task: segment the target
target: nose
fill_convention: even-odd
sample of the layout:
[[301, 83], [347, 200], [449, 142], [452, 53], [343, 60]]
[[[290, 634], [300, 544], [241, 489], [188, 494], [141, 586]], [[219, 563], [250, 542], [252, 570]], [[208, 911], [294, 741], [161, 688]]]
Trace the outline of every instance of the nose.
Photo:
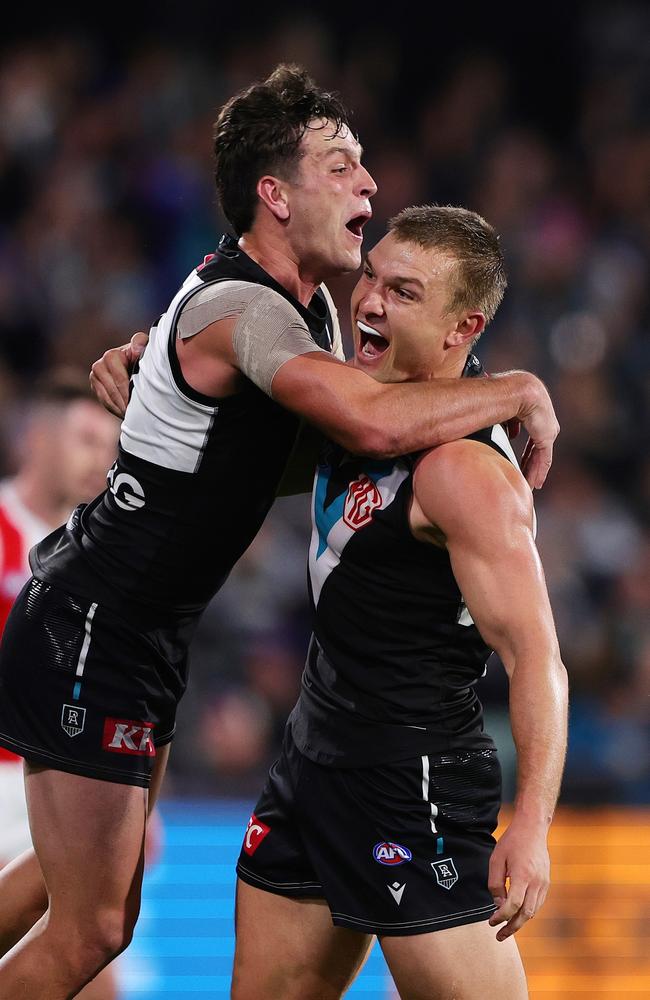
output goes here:
[[382, 298], [378, 291], [374, 289], [368, 289], [359, 301], [358, 310], [359, 318], [368, 320], [372, 317], [384, 316], [384, 306]]
[[372, 176], [364, 166], [361, 166], [361, 172], [359, 176], [359, 185], [360, 183], [359, 196], [366, 198], [371, 198], [377, 193], [377, 186]]

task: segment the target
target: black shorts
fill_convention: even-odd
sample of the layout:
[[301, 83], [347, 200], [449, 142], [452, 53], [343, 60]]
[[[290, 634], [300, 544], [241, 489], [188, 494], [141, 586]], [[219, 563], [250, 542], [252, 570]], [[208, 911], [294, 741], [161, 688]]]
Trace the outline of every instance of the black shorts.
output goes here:
[[19, 594], [7, 622], [0, 647], [0, 744], [29, 760], [51, 768], [113, 782], [149, 787], [157, 748], [171, 741], [174, 733], [177, 704], [185, 688], [187, 656], [182, 645], [176, 646], [172, 635], [160, 630], [143, 634], [99, 605], [32, 578]]
[[412, 935], [488, 919], [495, 907], [487, 885], [489, 860], [495, 843], [492, 834], [497, 824], [501, 786], [500, 765], [494, 749], [469, 750], [414, 758], [373, 768], [349, 769], [319, 766], [297, 751], [288, 725], [281, 757], [271, 768], [267, 782], [249, 823], [237, 866], [239, 878], [257, 888], [293, 898], [325, 897], [335, 925], [382, 936]]

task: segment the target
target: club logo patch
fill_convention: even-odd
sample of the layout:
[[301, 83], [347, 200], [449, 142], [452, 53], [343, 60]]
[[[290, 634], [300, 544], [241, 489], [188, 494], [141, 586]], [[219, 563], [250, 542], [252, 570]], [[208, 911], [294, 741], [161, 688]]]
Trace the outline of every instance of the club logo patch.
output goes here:
[[433, 868], [438, 884], [449, 891], [457, 881], [459, 877], [452, 859], [448, 858], [435, 862], [431, 862], [431, 867]]
[[153, 740], [153, 724], [139, 721], [110, 718], [105, 718], [102, 747], [106, 751], [133, 755], [150, 756], [155, 756], [156, 752]]
[[391, 866], [399, 865], [412, 860], [412, 852], [407, 848], [393, 842], [380, 842], [373, 847], [373, 856], [376, 861], [384, 865]]
[[243, 850], [247, 855], [252, 856], [270, 831], [271, 828], [261, 821], [254, 815], [250, 817], [244, 839]]
[[86, 709], [78, 706], [72, 706], [64, 704], [62, 708], [61, 725], [64, 731], [71, 737], [78, 735], [83, 731], [85, 723]]
[[362, 474], [359, 479], [350, 484], [344, 505], [343, 520], [345, 524], [353, 530], [358, 530], [366, 525], [371, 521], [374, 510], [382, 506], [382, 497], [376, 485], [366, 474]]

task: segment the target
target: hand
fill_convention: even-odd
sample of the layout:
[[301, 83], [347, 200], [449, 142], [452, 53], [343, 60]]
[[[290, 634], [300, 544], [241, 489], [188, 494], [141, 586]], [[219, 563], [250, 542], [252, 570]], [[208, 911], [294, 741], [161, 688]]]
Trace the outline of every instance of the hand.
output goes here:
[[530, 381], [528, 399], [519, 410], [517, 418], [528, 432], [529, 438], [523, 453], [521, 463], [522, 471], [532, 489], [538, 489], [543, 486], [552, 463], [554, 442], [560, 429], [549, 394], [541, 381], [534, 376], [526, 375]]
[[[516, 932], [539, 911], [547, 896], [550, 878], [550, 864], [544, 827], [537, 821], [519, 819], [515, 816], [507, 830], [496, 845], [490, 860], [488, 886], [498, 908], [489, 919], [491, 927], [506, 922], [496, 935], [498, 941], [503, 941]], [[505, 888], [507, 877], [510, 885]]]
[[90, 376], [91, 387], [98, 400], [107, 410], [122, 419], [129, 401], [129, 376], [134, 366], [143, 354], [149, 339], [145, 333], [139, 331], [131, 339], [129, 344], [106, 351], [101, 358], [92, 365]]

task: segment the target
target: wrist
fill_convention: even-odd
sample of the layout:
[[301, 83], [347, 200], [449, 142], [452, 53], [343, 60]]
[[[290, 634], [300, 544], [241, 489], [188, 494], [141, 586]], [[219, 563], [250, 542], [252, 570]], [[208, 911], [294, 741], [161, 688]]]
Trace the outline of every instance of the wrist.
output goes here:
[[539, 403], [541, 394], [542, 384], [538, 378], [530, 372], [522, 371], [516, 371], [511, 373], [514, 383], [514, 391], [516, 395], [518, 407], [516, 415], [518, 419], [523, 421]]
[[546, 832], [550, 827], [553, 817], [554, 809], [546, 803], [515, 798], [511, 822], [516, 821], [536, 826], [542, 829]]

